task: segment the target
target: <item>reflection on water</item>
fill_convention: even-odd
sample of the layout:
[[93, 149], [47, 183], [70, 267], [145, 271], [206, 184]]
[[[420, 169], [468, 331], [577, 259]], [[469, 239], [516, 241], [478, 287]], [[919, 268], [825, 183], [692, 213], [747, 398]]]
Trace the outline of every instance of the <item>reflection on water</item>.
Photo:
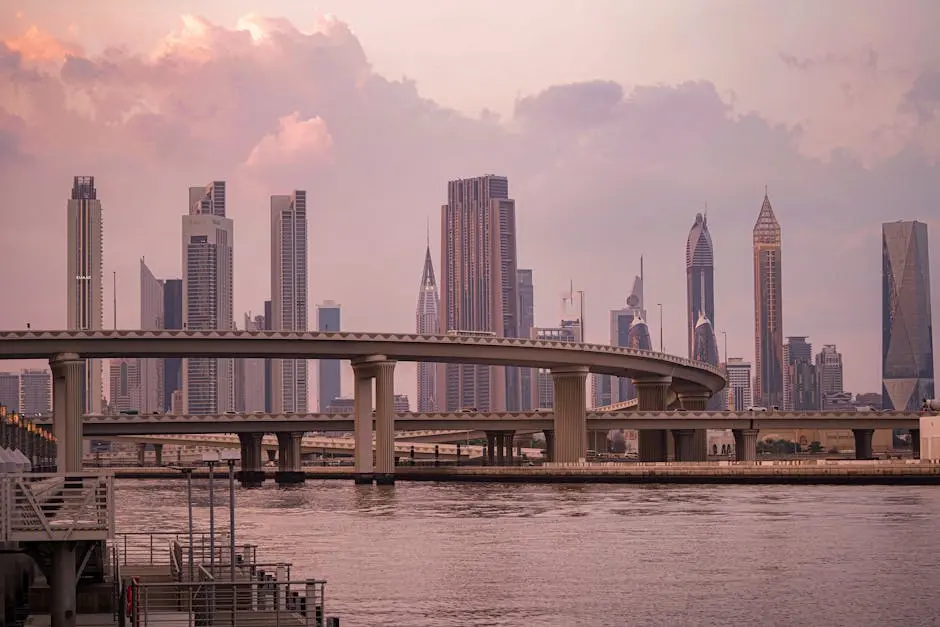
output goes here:
[[[400, 483], [396, 486], [353, 486], [350, 482], [328, 481], [283, 489], [268, 484], [262, 489], [237, 491], [237, 543], [259, 543], [264, 561], [291, 561], [295, 577], [326, 577], [328, 613], [340, 615], [345, 626], [593, 625], [804, 625], [808, 626], [933, 625], [940, 610], [935, 570], [940, 547], [940, 490], [928, 487], [654, 486]], [[118, 523], [120, 531], [179, 530], [186, 526], [187, 508], [180, 482], [120, 481]], [[208, 496], [205, 482], [193, 482], [196, 528], [208, 528]], [[228, 531], [228, 488], [216, 482], [217, 529]]]

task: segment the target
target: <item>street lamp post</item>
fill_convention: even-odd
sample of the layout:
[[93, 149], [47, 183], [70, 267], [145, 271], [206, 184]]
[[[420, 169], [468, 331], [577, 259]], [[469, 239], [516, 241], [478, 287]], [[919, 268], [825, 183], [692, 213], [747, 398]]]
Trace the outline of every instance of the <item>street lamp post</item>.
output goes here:
[[235, 463], [238, 455], [233, 456], [228, 451], [223, 454], [228, 466], [229, 494], [229, 514], [230, 536], [230, 573], [231, 581], [235, 583], [236, 577], [235, 569], [236, 564], [235, 553], [236, 550], [235, 529]]
[[209, 530], [210, 572], [214, 578], [216, 575], [214, 568], [215, 564], [215, 554], [214, 550], [215, 546], [214, 509], [214, 466], [219, 462], [219, 457], [217, 453], [204, 453], [203, 458], [207, 464], [209, 471], [208, 485], [209, 501]]
[[188, 518], [188, 537], [189, 535], [188, 545], [189, 555], [188, 559], [189, 579], [191, 583], [194, 579], [194, 557], [193, 552], [194, 548], [193, 527], [193, 513], [192, 490], [192, 468], [183, 468], [181, 470], [186, 478], [187, 488]]
[[727, 368], [728, 361], [727, 344], [727, 331], [721, 331], [722, 335], [723, 335], [724, 347], [723, 346], [724, 354], [724, 362]]
[[660, 338], [660, 352], [662, 353], [664, 352], [663, 333], [663, 307], [662, 303], [657, 303], [657, 307], [659, 308], [659, 316]]

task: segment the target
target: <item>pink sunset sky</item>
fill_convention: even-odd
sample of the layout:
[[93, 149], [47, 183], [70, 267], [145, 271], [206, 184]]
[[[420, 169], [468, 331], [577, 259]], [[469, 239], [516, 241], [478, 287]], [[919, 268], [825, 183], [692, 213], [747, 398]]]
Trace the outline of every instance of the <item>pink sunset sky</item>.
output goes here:
[[[63, 328], [66, 324], [66, 203], [73, 175], [94, 175], [104, 210], [106, 327], [111, 328], [111, 272], [118, 274], [119, 328], [139, 327], [138, 261], [141, 256], [162, 279], [180, 276], [181, 215], [187, 211], [187, 187], [219, 179], [228, 181], [228, 212], [235, 225], [235, 314], [261, 311], [270, 283], [269, 196], [306, 188], [310, 215], [310, 302], [339, 301], [346, 330], [411, 332], [429, 217], [435, 263], [439, 267], [439, 218], [448, 179], [496, 173], [508, 176], [517, 207], [519, 267], [534, 269], [537, 326], [558, 324], [561, 294], [571, 281], [587, 293], [587, 340], [608, 342], [609, 309], [622, 307], [644, 254], [647, 304], [655, 337], [658, 333], [656, 303], [663, 303], [666, 352], [686, 352], [684, 243], [696, 213], [706, 206], [716, 255], [716, 329], [727, 332], [730, 355], [754, 359], [752, 231], [766, 184], [783, 233], [784, 335], [808, 335], [816, 348], [834, 342], [844, 355], [847, 391], [881, 391], [881, 222], [920, 219], [930, 228], [933, 295], [940, 293], [940, 4], [934, 0], [733, 1], [713, 0], [556, 2], [549, 0], [426, 0], [309, 2], [225, 0], [120, 3], [107, 0], [0, 2], [0, 179], [3, 191], [0, 237], [5, 263], [0, 278], [0, 328]], [[415, 397], [414, 366], [402, 363], [397, 375], [398, 390]]]

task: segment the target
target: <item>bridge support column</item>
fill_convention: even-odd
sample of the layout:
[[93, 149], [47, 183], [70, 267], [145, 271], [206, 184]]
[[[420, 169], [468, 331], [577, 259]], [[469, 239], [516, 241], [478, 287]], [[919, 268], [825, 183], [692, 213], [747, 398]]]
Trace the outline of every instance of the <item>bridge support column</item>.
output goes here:
[[495, 465], [502, 467], [505, 465], [505, 437], [503, 431], [495, 431], [496, 456]]
[[77, 623], [76, 592], [77, 584], [77, 569], [76, 554], [77, 546], [75, 542], [62, 541], [53, 543], [52, 576], [50, 583], [51, 604], [50, 613], [51, 627], [75, 627]]
[[874, 433], [874, 429], [852, 429], [855, 442], [855, 456], [857, 460], [868, 460], [873, 458], [872, 441]]
[[81, 367], [86, 363], [75, 353], [64, 353], [53, 356], [50, 360], [53, 382], [53, 432], [57, 440], [57, 472], [78, 472], [82, 471], [83, 446], [81, 392]]
[[371, 485], [373, 481], [373, 462], [374, 458], [373, 429], [373, 384], [375, 357], [368, 357], [351, 362], [354, 373], [354, 437], [355, 445], [354, 458], [355, 484]]
[[395, 361], [384, 361], [374, 365], [376, 403], [375, 440], [376, 461], [375, 480], [378, 485], [393, 485], [395, 473], [395, 438], [394, 379]]
[[553, 461], [560, 463], [577, 463], [585, 461], [587, 450], [586, 393], [586, 381], [588, 369], [582, 366], [551, 369], [554, 388], [554, 418], [555, 446]]
[[[708, 400], [712, 397], [708, 390], [685, 391], [679, 391], [678, 398], [682, 408], [688, 411], [706, 411]], [[682, 461], [707, 461], [708, 450], [706, 429], [695, 429], [694, 440], [688, 453], [688, 458]]]
[[544, 459], [549, 462], [554, 461], [553, 455], [554, 447], [554, 430], [550, 429], [545, 429], [543, 433], [546, 442], [545, 455]]
[[910, 429], [909, 434], [910, 432], [912, 451], [912, 459], [920, 459], [920, 429]]
[[759, 429], [736, 429], [732, 431], [735, 444], [735, 457], [738, 462], [753, 462], [757, 460], [757, 444]]
[[507, 465], [512, 466], [514, 463], [514, 431], [506, 431], [504, 435], [505, 456]]
[[484, 465], [490, 466], [495, 465], [496, 436], [497, 438], [497, 432], [487, 431], [485, 432], [487, 443], [484, 458]]
[[280, 485], [304, 484], [305, 478], [301, 463], [301, 443], [303, 432], [277, 432], [276, 436], [278, 441], [278, 469], [275, 475], [275, 482]]
[[[667, 407], [667, 395], [672, 382], [671, 377], [650, 377], [652, 378], [634, 379], [634, 385], [637, 393], [638, 411], [665, 411]], [[663, 462], [667, 460], [668, 440], [667, 430], [653, 430], [646, 429], [638, 431], [638, 453], [640, 462]]]
[[699, 430], [689, 429], [672, 430], [675, 438], [675, 453], [676, 461], [686, 462], [691, 461], [700, 461], [697, 449], [696, 434]]
[[146, 443], [138, 443], [137, 448], [137, 462], [139, 467], [144, 467], [146, 462]]
[[239, 433], [239, 437], [241, 452], [241, 463], [240, 470], [237, 474], [237, 478], [243, 487], [259, 487], [263, 484], [265, 477], [262, 467], [262, 445], [263, 433]]
[[155, 464], [158, 466], [163, 466], [163, 444], [156, 443], [158, 444], [154, 444], [155, 458]]

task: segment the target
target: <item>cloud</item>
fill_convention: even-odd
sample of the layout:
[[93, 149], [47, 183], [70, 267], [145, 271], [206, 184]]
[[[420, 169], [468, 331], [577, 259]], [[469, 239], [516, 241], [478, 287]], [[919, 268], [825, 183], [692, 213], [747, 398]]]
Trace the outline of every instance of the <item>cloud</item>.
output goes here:
[[[229, 215], [235, 220], [236, 312], [258, 311], [269, 294], [269, 195], [308, 189], [310, 220], [310, 299], [342, 302], [346, 329], [411, 331], [428, 218], [436, 224], [449, 179], [493, 172], [508, 175], [517, 206], [520, 267], [534, 267], [539, 325], [557, 324], [557, 294], [571, 279], [588, 293], [587, 334], [592, 341], [606, 341], [607, 309], [621, 306], [644, 254], [648, 302], [664, 303], [666, 346], [681, 353], [685, 342], [684, 245], [693, 217], [707, 202], [718, 267], [716, 328], [727, 331], [732, 354], [753, 356], [751, 233], [766, 184], [784, 232], [784, 332], [840, 345], [846, 356], [847, 384], [858, 392], [878, 389], [880, 356], [880, 222], [902, 218], [927, 220], [935, 243], [940, 236], [938, 143], [931, 152], [927, 133], [910, 130], [909, 113], [936, 112], [930, 72], [909, 81], [905, 100], [891, 102], [882, 132], [904, 146], [885, 159], [862, 160], [850, 144], [820, 161], [800, 151], [805, 126], [773, 124], [758, 111], [738, 110], [733, 95], [700, 78], [674, 84], [626, 86], [604, 80], [551, 86], [518, 99], [511, 118], [465, 116], [421, 96], [415, 83], [377, 75], [353, 31], [337, 18], [321, 19], [309, 33], [282, 19], [247, 16], [231, 29], [192, 15], [145, 56], [115, 46], [95, 55], [32, 28], [0, 47], [0, 184], [4, 190], [0, 247], [28, 260], [22, 271], [0, 273], [0, 292], [33, 295], [30, 302], [0, 310], [0, 328], [65, 326], [65, 204], [73, 174], [95, 174], [105, 213], [105, 269], [117, 272], [121, 327], [137, 327], [136, 260], [144, 255], [160, 277], [180, 275], [180, 217], [186, 210], [188, 186], [228, 179]], [[399, 366], [400, 389], [413, 395], [413, 368]], [[842, 96], [845, 88], [818, 63], [812, 68]], [[854, 97], [863, 98], [879, 85], [877, 72]], [[940, 293], [940, 271], [934, 273], [934, 293]]]

